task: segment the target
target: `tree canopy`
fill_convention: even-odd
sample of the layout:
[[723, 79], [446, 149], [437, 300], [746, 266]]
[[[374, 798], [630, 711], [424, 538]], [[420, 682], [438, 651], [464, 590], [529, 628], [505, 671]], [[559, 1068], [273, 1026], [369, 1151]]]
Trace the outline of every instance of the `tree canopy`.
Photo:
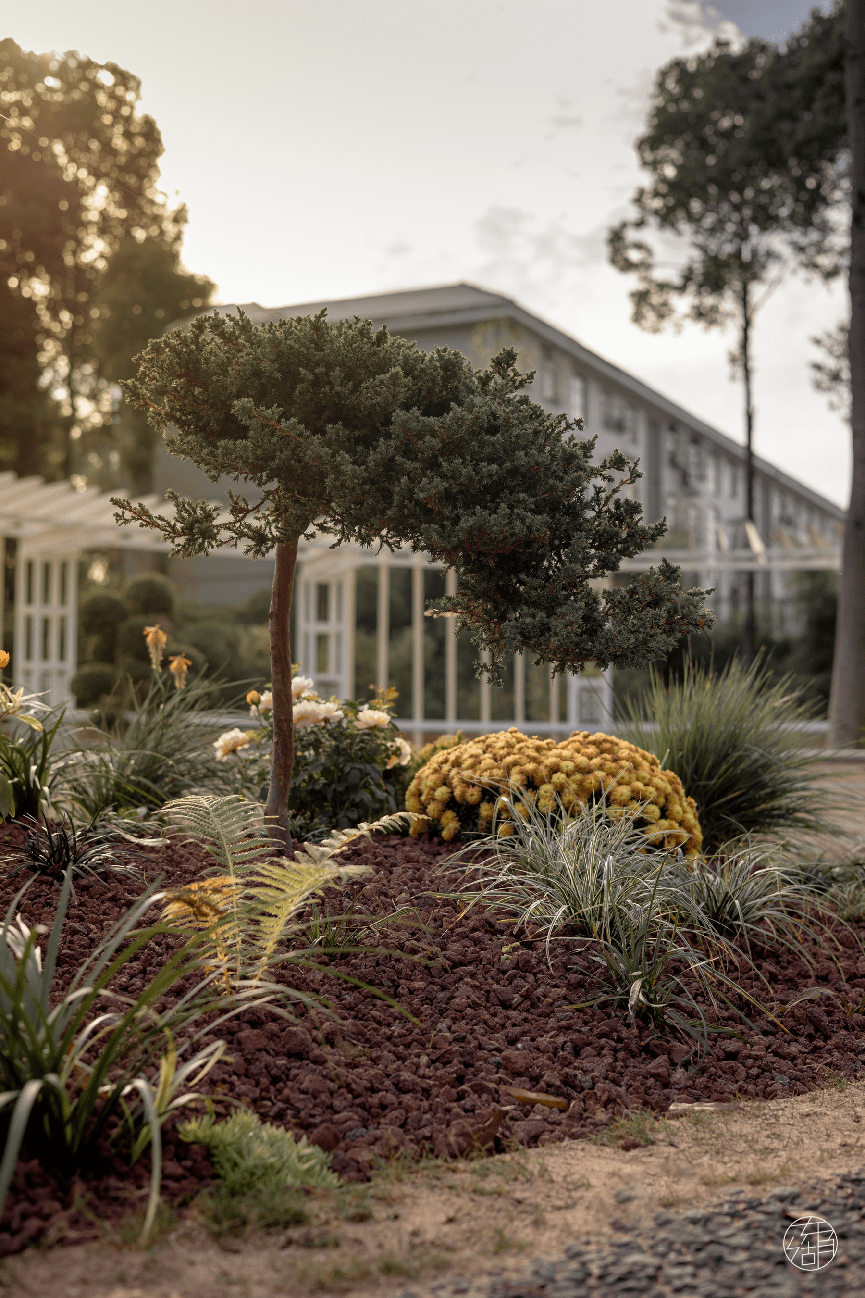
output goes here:
[[[109, 429], [113, 414], [112, 383], [129, 371], [131, 358], [158, 326], [145, 311], [161, 290], [164, 299], [153, 306], [165, 323], [208, 302], [213, 285], [180, 269], [178, 259], [186, 210], [171, 208], [157, 187], [162, 141], [153, 119], [138, 112], [139, 79], [113, 63], [102, 64], [73, 52], [61, 55], [28, 53], [8, 39], [0, 44], [0, 336], [9, 337], [22, 364], [13, 368], [0, 364], [0, 447], [5, 462], [22, 471], [97, 477], [114, 442]], [[133, 350], [122, 360], [116, 355], [124, 310], [143, 317], [139, 331], [127, 330]], [[160, 256], [174, 258], [175, 282], [151, 273]], [[111, 347], [97, 347], [96, 336], [111, 314]], [[140, 249], [137, 260], [123, 254], [133, 244]], [[137, 266], [138, 280], [128, 277]]]
[[[666, 524], [644, 525], [639, 503], [625, 497], [624, 488], [640, 476], [638, 467], [618, 452], [593, 465], [594, 439], [580, 440], [581, 422], [546, 413], [525, 391], [533, 376], [519, 373], [514, 351], [504, 350], [480, 371], [458, 352], [438, 347], [431, 355], [360, 318], [329, 324], [325, 314], [255, 325], [240, 311], [237, 316], [207, 315], [150, 343], [138, 362], [138, 376], [122, 384], [130, 402], [148, 412], [171, 452], [191, 460], [212, 478], [243, 482], [255, 492], [229, 491], [229, 509], [169, 493], [175, 513], [162, 515], [120, 499], [118, 521], [159, 529], [181, 557], [208, 553], [224, 545], [239, 545], [256, 557], [276, 549], [275, 603], [281, 562], [292, 572], [299, 538], [319, 532], [364, 546], [410, 547], [458, 572], [458, 594], [438, 602], [439, 611], [455, 612], [489, 656], [488, 668], [495, 677], [509, 654], [525, 651], [559, 671], [577, 671], [588, 663], [639, 666], [664, 655], [681, 635], [712, 625], [703, 590], [682, 591], [678, 571], [665, 561], [622, 589], [597, 589], [600, 580], [663, 534]], [[288, 612], [271, 608], [271, 651], [285, 656]], [[274, 660], [274, 713], [276, 737], [278, 677]], [[293, 576], [286, 576], [281, 602], [289, 601]], [[286, 724], [290, 726], [290, 674]]]

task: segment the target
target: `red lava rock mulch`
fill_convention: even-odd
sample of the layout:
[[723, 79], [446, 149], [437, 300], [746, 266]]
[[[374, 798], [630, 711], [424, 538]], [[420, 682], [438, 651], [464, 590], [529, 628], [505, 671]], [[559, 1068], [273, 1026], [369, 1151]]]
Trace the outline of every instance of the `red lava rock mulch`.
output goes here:
[[[608, 1009], [572, 1009], [598, 987], [584, 943], [555, 941], [549, 967], [542, 940], [526, 940], [503, 959], [503, 947], [514, 944], [513, 925], [476, 905], [464, 914], [458, 901], [425, 895], [457, 886], [456, 878], [436, 873], [453, 848], [440, 842], [389, 837], [348, 849], [345, 859], [372, 867], [373, 874], [325, 894], [330, 912], [386, 916], [409, 906], [416, 912], [409, 923], [378, 928], [376, 943], [408, 954], [358, 953], [322, 958], [322, 970], [277, 965], [273, 978], [329, 1002], [339, 1021], [300, 1006], [294, 1025], [266, 1009], [249, 1010], [220, 1028], [231, 1055], [211, 1071], [204, 1089], [241, 1100], [266, 1120], [286, 1127], [333, 1152], [333, 1166], [345, 1180], [365, 1180], [376, 1159], [402, 1150], [409, 1158], [425, 1150], [445, 1158], [477, 1150], [500, 1151], [515, 1141], [528, 1146], [593, 1134], [628, 1109], [666, 1110], [672, 1101], [768, 1098], [801, 1093], [837, 1075], [860, 1076], [865, 1062], [865, 1017], [854, 1011], [865, 995], [865, 961], [858, 933], [836, 924], [833, 960], [812, 945], [815, 974], [794, 954], [755, 952], [771, 991], [743, 966], [733, 977], [781, 1020], [788, 1031], [741, 999], [751, 1027], [730, 1010], [706, 1011], [709, 1021], [735, 1030], [740, 1036], [716, 1036], [700, 1064], [681, 1034], [640, 1024], [630, 1027]], [[139, 895], [140, 885], [126, 877], [105, 875], [97, 882], [76, 883], [77, 903], [70, 906], [60, 961], [71, 973], [101, 934]], [[0, 1225], [0, 1253], [26, 1230], [33, 1237], [57, 1227], [56, 1188], [30, 1166], [23, 1164]], [[179, 1143], [167, 1147], [166, 1197], [176, 1202], [189, 1197], [190, 1181], [206, 1182], [213, 1172], [205, 1155]], [[147, 875], [175, 887], [199, 878], [211, 862], [199, 849], [176, 843], [155, 857]], [[134, 994], [156, 973], [173, 940], [155, 939], [121, 977], [117, 989]], [[51, 923], [58, 887], [40, 877], [21, 904], [26, 923]], [[391, 1006], [330, 974], [328, 966], [387, 993], [414, 1017], [411, 1022]], [[813, 985], [833, 992], [787, 1011], [785, 1004]], [[145, 1166], [124, 1170], [115, 1197], [146, 1178]], [[26, 874], [0, 881], [0, 904], [5, 909]], [[510, 1088], [543, 1094], [549, 1103], [517, 1102]], [[107, 1203], [101, 1190], [92, 1202]]]

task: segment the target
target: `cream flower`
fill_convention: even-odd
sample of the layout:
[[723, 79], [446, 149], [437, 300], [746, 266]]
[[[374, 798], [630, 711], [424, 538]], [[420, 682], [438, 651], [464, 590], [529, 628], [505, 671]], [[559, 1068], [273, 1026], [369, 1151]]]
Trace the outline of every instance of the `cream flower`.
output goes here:
[[359, 729], [384, 728], [390, 725], [391, 718], [389, 713], [381, 710], [365, 707], [358, 712], [356, 720]]
[[314, 700], [302, 700], [294, 705], [293, 711], [294, 727], [300, 731], [314, 725], [343, 720], [344, 714], [334, 703]]
[[249, 735], [237, 727], [220, 735], [213, 745], [217, 761], [225, 761], [231, 753], [236, 752], [249, 746], [250, 742]]
[[398, 735], [395, 740], [398, 750], [388, 761], [386, 765], [388, 769], [396, 765], [405, 766], [411, 761], [412, 755], [412, 750], [407, 741]]
[[310, 678], [298, 675], [292, 679], [292, 699], [296, 701], [306, 694], [315, 694], [314, 687], [314, 681]]

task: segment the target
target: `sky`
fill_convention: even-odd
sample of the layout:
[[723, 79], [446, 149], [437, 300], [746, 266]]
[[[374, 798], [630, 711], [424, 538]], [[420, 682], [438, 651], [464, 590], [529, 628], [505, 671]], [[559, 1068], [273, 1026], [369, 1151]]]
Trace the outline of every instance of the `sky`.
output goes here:
[[[35, 51], [78, 49], [93, 59], [116, 62], [142, 78], [142, 108], [156, 118], [165, 144], [162, 171], [164, 190], [190, 208], [183, 260], [218, 283], [218, 301], [274, 306], [466, 280], [507, 295], [741, 442], [743, 397], [726, 360], [734, 337], [688, 325], [680, 333], [646, 334], [630, 322], [629, 281], [606, 263], [605, 231], [630, 213], [630, 197], [642, 180], [633, 145], [643, 129], [655, 73], [667, 60], [707, 46], [715, 35], [783, 38], [813, 7], [807, 0], [539, 0], [428, 0], [423, 5], [399, 0], [157, 0], [136, 6], [98, 0], [44, 0], [8, 14], [4, 34]], [[849, 493], [849, 429], [810, 385], [811, 337], [841, 321], [847, 311], [846, 288], [790, 276], [764, 305], [755, 331], [757, 452], [843, 506]]]

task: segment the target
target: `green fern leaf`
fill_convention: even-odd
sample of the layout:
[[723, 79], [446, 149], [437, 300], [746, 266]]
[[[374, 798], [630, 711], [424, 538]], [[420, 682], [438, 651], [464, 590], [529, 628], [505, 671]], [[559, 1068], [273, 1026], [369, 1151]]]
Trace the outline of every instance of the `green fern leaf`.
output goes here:
[[261, 862], [252, 885], [253, 905], [257, 915], [257, 938], [261, 949], [259, 977], [272, 957], [276, 944], [302, 905], [325, 887], [349, 877], [356, 877], [370, 873], [370, 867], [358, 865], [340, 865], [326, 861], [314, 863], [309, 861], [284, 859]]
[[272, 852], [274, 844], [268, 833], [261, 806], [235, 795], [223, 797], [194, 795], [178, 799], [166, 804], [165, 810], [172, 822], [187, 832], [186, 842], [193, 842], [205, 848], [224, 871], [234, 876], [238, 868], [247, 866]]

